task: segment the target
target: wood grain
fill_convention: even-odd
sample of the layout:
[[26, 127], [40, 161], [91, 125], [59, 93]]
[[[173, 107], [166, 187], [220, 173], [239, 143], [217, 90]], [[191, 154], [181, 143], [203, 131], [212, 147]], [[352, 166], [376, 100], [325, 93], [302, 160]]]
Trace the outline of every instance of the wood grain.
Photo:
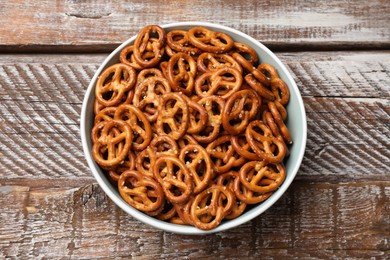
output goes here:
[[0, 202], [9, 206], [2, 209], [0, 215], [0, 257], [31, 258], [108, 258], [112, 257], [121, 258], [132, 257], [144, 259], [201, 258], [226, 259], [257, 258], [328, 258], [333, 257], [342, 258], [346, 257], [361, 258], [377, 257], [383, 260], [390, 249], [389, 237], [390, 233], [390, 182], [350, 184], [313, 184], [297, 180], [277, 203], [261, 216], [239, 227], [228, 231], [206, 236], [179, 235], [157, 230], [135, 220], [118, 208], [113, 203], [96, 184], [89, 185], [79, 188], [32, 188], [28, 186], [0, 186]]
[[[383, 52], [379, 54], [367, 53], [355, 54], [343, 58], [337, 53], [319, 53], [308, 58], [304, 55], [284, 53], [278, 55], [286, 64], [293, 75], [303, 96], [308, 119], [308, 139], [306, 153], [297, 178], [303, 180], [337, 182], [341, 180], [348, 181], [383, 180], [390, 171], [390, 90], [390, 52]], [[79, 133], [79, 116], [85, 91], [100, 62], [104, 59], [103, 55], [56, 55], [2, 55], [0, 65], [0, 169], [3, 180], [11, 180], [16, 178], [47, 179], [93, 179], [84, 159]]]
[[0, 51], [24, 52], [29, 51], [76, 51], [85, 52], [108, 51], [135, 34], [146, 24], [164, 24], [185, 21], [207, 21], [233, 27], [263, 42], [273, 50], [319, 50], [384, 49], [390, 48], [390, 16], [390, 5], [388, 1], [379, 0], [365, 1], [328, 1], [321, 3], [317, 1], [249, 1], [242, 2], [233, 0], [223, 1], [154, 1], [133, 0], [129, 1], [102, 0], [92, 1], [51, 1], [18, 0], [3, 2], [1, 6]]

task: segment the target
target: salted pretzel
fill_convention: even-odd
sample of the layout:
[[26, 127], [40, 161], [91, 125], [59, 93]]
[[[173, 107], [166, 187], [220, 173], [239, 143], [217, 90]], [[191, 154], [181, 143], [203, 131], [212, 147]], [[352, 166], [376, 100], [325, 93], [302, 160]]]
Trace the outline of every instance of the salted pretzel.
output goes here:
[[196, 227], [200, 229], [207, 230], [215, 228], [230, 211], [234, 205], [235, 199], [234, 193], [230, 189], [218, 184], [213, 185], [196, 196], [193, 203], [191, 207], [191, 217], [193, 222]]
[[[264, 201], [269, 198], [272, 194], [272, 192], [265, 193], [261, 193], [255, 192], [245, 187], [242, 183], [240, 179], [241, 178], [235, 178], [234, 183], [234, 192], [236, 196], [236, 198], [242, 202], [243, 203], [249, 204], [251, 205], [260, 203]], [[251, 175], [250, 178], [252, 177]]]
[[237, 69], [241, 74], [242, 72], [242, 68], [241, 66], [234, 58], [227, 54], [204, 53], [203, 53], [198, 57], [197, 62], [197, 67], [199, 71], [204, 72], [208, 72], [217, 70], [221, 68], [227, 67], [231, 67]]
[[133, 104], [142, 110], [146, 112], [145, 115], [151, 123], [152, 122], [156, 121], [158, 116], [157, 109], [160, 104], [160, 98], [163, 94], [171, 92], [171, 88], [168, 82], [165, 78], [161, 77], [151, 77], [136, 86], [133, 100]]
[[280, 163], [284, 159], [286, 152], [286, 148], [283, 142], [279, 140], [273, 136], [271, 131], [261, 120], [257, 120], [251, 122], [248, 126], [245, 133], [247, 140], [251, 147], [260, 158], [265, 161], [269, 163]]
[[191, 215], [191, 207], [192, 205], [194, 200], [194, 196], [192, 196], [187, 203], [183, 204], [174, 204], [174, 207], [178, 216], [182, 223], [180, 224], [190, 225], [194, 225]]
[[92, 151], [93, 158], [112, 184], [117, 187], [122, 198], [130, 205], [151, 217], [177, 225], [191, 225], [203, 230], [209, 230], [218, 226], [222, 221], [237, 218], [254, 206], [269, 198], [283, 183], [286, 177], [286, 170], [283, 163], [288, 156], [292, 138], [286, 125], [287, 115], [286, 107], [290, 98], [289, 88], [272, 65], [263, 62], [251, 45], [236, 42], [227, 34], [202, 27], [196, 27], [189, 30], [177, 30], [167, 31], [158, 25], [149, 25], [140, 30], [133, 44], [122, 49], [117, 63], [106, 68], [98, 77], [95, 88], [93, 127], [91, 131]]
[[273, 93], [275, 97], [275, 101], [279, 102], [281, 105], [286, 106], [289, 101], [290, 97], [290, 93], [288, 88], [286, 84], [282, 79], [278, 78], [275, 78], [271, 80], [271, 85], [272, 93]]
[[122, 173], [118, 181], [118, 189], [121, 195], [126, 201], [128, 203], [137, 209], [148, 212], [153, 211], [157, 209], [163, 205], [165, 201], [162, 187], [153, 179], [143, 175], [136, 171], [129, 170]]
[[243, 135], [232, 135], [231, 138], [231, 143], [234, 150], [239, 154], [248, 160], [254, 161], [253, 160], [257, 161], [261, 159], [260, 158], [253, 150], [247, 140], [245, 134], [241, 134]]
[[166, 33], [164, 29], [157, 25], [150, 25], [145, 27], [140, 31], [135, 40], [134, 45], [133, 53], [135, 61], [143, 68], [148, 68], [156, 66], [160, 61], [164, 53], [164, 45], [166, 41]]
[[286, 142], [288, 144], [292, 144], [292, 139], [289, 131], [287, 127], [284, 122], [286, 120], [287, 114], [287, 113], [284, 107], [279, 104], [281, 103], [275, 102], [269, 102], [267, 103], [270, 113], [271, 113], [275, 123], [277, 124], [278, 130], [283, 138]]
[[109, 170], [108, 172], [110, 179], [111, 182], [117, 185], [120, 175], [124, 172], [128, 170], [135, 170], [136, 166], [135, 165], [135, 161], [136, 157], [135, 153], [130, 150], [126, 159], [121, 163], [114, 169]]
[[264, 194], [267, 193], [272, 192], [279, 187], [284, 180], [286, 175], [285, 167], [281, 163], [273, 165], [271, 164], [266, 165], [264, 161], [252, 161], [243, 165], [240, 170], [239, 175], [240, 180], [243, 185], [248, 189], [255, 192]]
[[221, 32], [217, 32], [207, 29], [203, 27], [196, 27], [188, 30], [188, 38], [191, 43], [198, 48], [206, 52], [219, 53], [225, 53], [229, 51], [233, 46], [234, 42], [230, 36], [226, 34]]
[[152, 138], [152, 130], [148, 120], [142, 111], [138, 108], [132, 105], [127, 104], [123, 104], [117, 107], [114, 115], [114, 119], [126, 121], [131, 127], [133, 131], [133, 141], [132, 148], [136, 150], [142, 150], [146, 148], [149, 144]]
[[275, 97], [272, 91], [263, 85], [254, 75], [255, 74], [247, 74], [244, 78], [245, 80], [251, 88], [255, 90], [258, 94], [266, 100], [272, 101], [275, 100]]
[[193, 144], [189, 144], [182, 149], [179, 156], [179, 159], [184, 162], [186, 166], [189, 170], [194, 182], [195, 187], [192, 193], [197, 194], [204, 190], [210, 183], [213, 175], [213, 164], [207, 152], [201, 145]]
[[190, 172], [182, 161], [175, 157], [170, 155], [163, 155], [157, 159], [154, 165], [153, 170], [154, 178], [159, 182], [163, 189], [166, 197], [171, 203], [186, 203], [189, 199], [193, 191], [193, 180], [190, 175]]
[[167, 135], [176, 140], [180, 139], [186, 132], [188, 127], [189, 121], [189, 109], [185, 99], [182, 94], [176, 93], [167, 93], [161, 96], [161, 102], [159, 106], [158, 118], [156, 123], [157, 131], [158, 135]]
[[[130, 149], [133, 139], [132, 130], [126, 122], [118, 120], [112, 120], [108, 121], [102, 121], [101, 124], [98, 124], [98, 128], [101, 127], [100, 136], [93, 136], [94, 143], [92, 149], [92, 154], [94, 159], [99, 165], [104, 166], [114, 166], [120, 164], [124, 160], [128, 153]], [[92, 130], [93, 134], [97, 131]]]
[[219, 96], [225, 99], [229, 98], [233, 93], [239, 90], [242, 84], [243, 80], [241, 73], [237, 69], [230, 67], [224, 67], [217, 70], [204, 73], [197, 78], [195, 82], [195, 90], [198, 95], [203, 98], [208, 96], [215, 95]]
[[217, 138], [220, 132], [220, 127], [222, 123], [222, 112], [225, 105], [225, 101], [221, 98], [217, 96], [212, 95], [201, 99], [197, 102], [204, 107], [207, 113], [208, 117], [208, 121], [206, 125], [205, 129], [194, 135], [193, 136], [198, 142], [203, 143], [209, 143]]
[[191, 99], [184, 95], [181, 96], [185, 99], [189, 109], [189, 122], [187, 132], [189, 134], [194, 134], [198, 133], [204, 129], [205, 128], [208, 121], [208, 114], [205, 108], [197, 102]]
[[206, 149], [209, 154], [213, 162], [215, 167], [215, 171], [218, 173], [223, 173], [232, 169], [230, 168], [237, 167], [243, 165], [246, 161], [246, 159], [237, 153], [234, 149], [231, 144], [231, 135], [225, 135], [220, 137], [208, 145]]
[[156, 135], [152, 140], [149, 146], [153, 152], [156, 157], [158, 157], [164, 155], [172, 155], [176, 156], [179, 154], [179, 150], [178, 145], [174, 139], [167, 135]]
[[114, 119], [114, 115], [116, 111], [116, 107], [106, 107], [102, 109], [95, 115], [94, 124], [96, 124], [102, 121], [109, 121], [113, 119]]
[[234, 41], [233, 49], [232, 47], [231, 53], [237, 53], [250, 63], [255, 66], [258, 62], [259, 61], [258, 56], [255, 50], [248, 45], [243, 43], [235, 42]]
[[173, 90], [178, 91], [176, 92], [181, 92], [187, 95], [191, 95], [195, 83], [195, 79], [197, 72], [197, 68], [195, 60], [188, 54], [181, 52], [173, 55], [169, 60], [167, 67], [167, 78]]
[[167, 44], [170, 48], [176, 52], [186, 53], [186, 54], [194, 56], [194, 55], [199, 54], [202, 52], [201, 50], [191, 44], [190, 40], [189, 42], [188, 32], [184, 30], [173, 30], [167, 33]]
[[[142, 66], [141, 66], [136, 62], [133, 54], [134, 50], [134, 47], [135, 46], [131, 45], [126, 47], [120, 52], [120, 56], [119, 58], [120, 62], [128, 65], [132, 67], [136, 70], [142, 70]], [[150, 58], [152, 57], [147, 57]]]
[[261, 103], [261, 100], [257, 94], [252, 90], [248, 89], [244, 89], [236, 92], [227, 99], [225, 106], [222, 113], [222, 122], [224, 129], [228, 132], [233, 135], [237, 135], [243, 132], [251, 120], [253, 119], [257, 112], [258, 107]]
[[98, 102], [106, 107], [114, 106], [120, 103], [122, 99], [126, 92], [130, 91], [134, 87], [136, 80], [136, 75], [135, 71], [131, 66], [124, 64], [117, 63], [111, 66], [104, 70], [102, 74], [98, 78], [95, 89], [95, 95]]
[[137, 170], [138, 171], [142, 174], [149, 177], [154, 178], [153, 173], [153, 167], [156, 160], [156, 155], [154, 150], [148, 146], [147, 148], [142, 151], [138, 153], [135, 159], [135, 166]]
[[[258, 71], [263, 75], [266, 77], [266, 81], [261, 83], [267, 84], [266, 85], [268, 86], [270, 82], [274, 79], [280, 78], [279, 77], [278, 73], [274, 66], [270, 65], [272, 64], [267, 64], [263, 63], [258, 65], [257, 70]], [[268, 84], [265, 82], [269, 82]]]
[[142, 69], [142, 70], [138, 72], [137, 78], [137, 82], [136, 84], [138, 85], [143, 82], [148, 78], [155, 77], [164, 77], [164, 75], [162, 71], [157, 68], [145, 68], [147, 69]]
[[[234, 191], [234, 179], [239, 178], [239, 174], [235, 171], [230, 171], [219, 175], [216, 179], [216, 183], [224, 186]], [[233, 219], [239, 216], [245, 211], [247, 204], [238, 200], [236, 200], [231, 210], [225, 217], [225, 219]]]

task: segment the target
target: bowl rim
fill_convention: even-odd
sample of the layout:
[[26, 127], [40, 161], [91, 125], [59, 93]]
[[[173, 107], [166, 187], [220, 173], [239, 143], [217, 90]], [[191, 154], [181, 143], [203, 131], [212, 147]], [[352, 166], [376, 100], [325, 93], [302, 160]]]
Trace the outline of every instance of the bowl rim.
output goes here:
[[90, 150], [87, 143], [86, 132], [87, 107], [90, 96], [94, 91], [96, 80], [103, 70], [110, 62], [114, 56], [118, 55], [118, 52], [135, 40], [137, 35], [132, 36], [121, 44], [106, 57], [97, 70], [90, 82], [84, 95], [80, 118], [80, 132], [84, 156], [91, 171], [98, 184], [112, 201], [124, 211], [139, 221], [158, 229], [180, 234], [195, 235], [201, 235], [214, 233], [224, 231], [241, 225], [251, 220], [260, 215], [272, 206], [286, 191], [295, 177], [303, 160], [307, 138], [307, 122], [305, 109], [302, 97], [298, 88], [292, 76], [288, 70], [275, 54], [259, 41], [248, 35], [231, 27], [209, 22], [190, 22], [178, 22], [165, 24], [160, 26], [165, 29], [184, 26], [193, 27], [201, 26], [218, 30], [219, 29], [230, 32], [244, 38], [260, 48], [270, 56], [280, 67], [291, 84], [290, 91], [294, 91], [297, 97], [300, 114], [302, 121], [302, 141], [298, 151], [297, 159], [282, 185], [266, 200], [245, 214], [237, 218], [225, 222], [211, 230], [201, 230], [191, 226], [168, 223], [149, 216], [139, 211], [132, 207], [114, 193], [113, 189], [107, 185], [107, 180], [103, 180], [103, 178], [97, 170]]

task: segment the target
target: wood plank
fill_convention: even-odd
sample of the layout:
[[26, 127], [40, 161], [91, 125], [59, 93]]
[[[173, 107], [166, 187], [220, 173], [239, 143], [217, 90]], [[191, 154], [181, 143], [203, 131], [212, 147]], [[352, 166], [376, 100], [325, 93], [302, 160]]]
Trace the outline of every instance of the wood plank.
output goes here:
[[0, 257], [30, 258], [51, 257], [59, 258], [134, 257], [159, 259], [180, 257], [199, 258], [215, 257], [219, 259], [248, 257], [255, 258], [261, 257], [286, 258], [312, 258], [353, 257], [362, 258], [375, 257], [384, 258], [390, 249], [390, 228], [390, 182], [370, 182], [355, 184], [318, 184], [296, 181], [279, 201], [261, 216], [237, 228], [223, 232], [205, 236], [178, 235], [157, 230], [135, 220], [117, 207], [113, 203], [96, 184], [75, 188], [33, 188], [29, 186], [0, 186], [0, 201], [3, 206], [0, 215]]
[[329, 1], [322, 3], [315, 1], [240, 1], [191, 1], [167, 1], [162, 4], [158, 1], [134, 0], [130, 2], [124, 2], [112, 0], [106, 1], [101, 0], [81, 2], [77, 1], [58, 1], [44, 0], [39, 2], [31, 0], [4, 1], [1, 6], [0, 51], [24, 52], [29, 51], [41, 51], [58, 52], [58, 50], [87, 52], [108, 51], [139, 31], [144, 26], [150, 24], [164, 24], [181, 21], [209, 21], [235, 28], [261, 41], [274, 50], [318, 50], [341, 49], [345, 50], [356, 49], [390, 49], [390, 38], [390, 3], [381, 0], [363, 1]]
[[[279, 55], [286, 63], [295, 78], [303, 96], [308, 119], [308, 139], [306, 153], [297, 179], [306, 180], [336, 181], [366, 180], [382, 180], [390, 170], [390, 128], [390, 94], [389, 90], [390, 80], [390, 52], [356, 54], [342, 57], [337, 53], [311, 54], [310, 61], [303, 55], [287, 53]], [[79, 134], [79, 118], [84, 92], [104, 55], [63, 55], [3, 55], [0, 64], [0, 168], [2, 179], [24, 178], [41, 179], [73, 178], [93, 179], [84, 159]]]

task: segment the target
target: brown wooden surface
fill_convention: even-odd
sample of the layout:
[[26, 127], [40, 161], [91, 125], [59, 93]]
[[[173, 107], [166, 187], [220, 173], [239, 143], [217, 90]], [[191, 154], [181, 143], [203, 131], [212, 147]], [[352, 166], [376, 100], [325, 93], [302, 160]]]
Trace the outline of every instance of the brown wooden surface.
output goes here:
[[[163, 1], [132, 1], [128, 2], [110, 1], [48, 1], [7, 1], [0, 6], [0, 105], [0, 258], [67, 258], [75, 259], [104, 258], [171, 259], [180, 258], [243, 259], [290, 259], [386, 259], [390, 253], [390, 18], [390, 4], [386, 1], [329, 1], [321, 3], [316, 1]], [[193, 20], [215, 22], [241, 30], [271, 47], [292, 73], [302, 94], [308, 118], [308, 139], [306, 153], [297, 177], [287, 192], [273, 207], [257, 218], [235, 229], [207, 236], [184, 236], [161, 231], [140, 223], [115, 206], [95, 182], [84, 158], [79, 132], [79, 117], [84, 93], [92, 76], [109, 51], [147, 24]]]
[[94, 51], [110, 51], [114, 47], [138, 32], [140, 28], [148, 24], [164, 24], [182, 21], [200, 21], [213, 22], [232, 27], [242, 31], [265, 43], [274, 50], [309, 49], [370, 49], [374, 48], [389, 49], [390, 45], [389, 39], [390, 7], [387, 0], [323, 1], [310, 0], [286, 1], [239, 1], [233, 0], [199, 1], [176, 0], [170, 1], [148, 1], [142, 0], [124, 1], [110, 0], [80, 1], [68, 0], [70, 1], [34, 0], [15, 0], [11, 1], [3, 1], [0, 7], [0, 38], [0, 51], [30, 51], [39, 50], [55, 52], [59, 50], [87, 52]]

